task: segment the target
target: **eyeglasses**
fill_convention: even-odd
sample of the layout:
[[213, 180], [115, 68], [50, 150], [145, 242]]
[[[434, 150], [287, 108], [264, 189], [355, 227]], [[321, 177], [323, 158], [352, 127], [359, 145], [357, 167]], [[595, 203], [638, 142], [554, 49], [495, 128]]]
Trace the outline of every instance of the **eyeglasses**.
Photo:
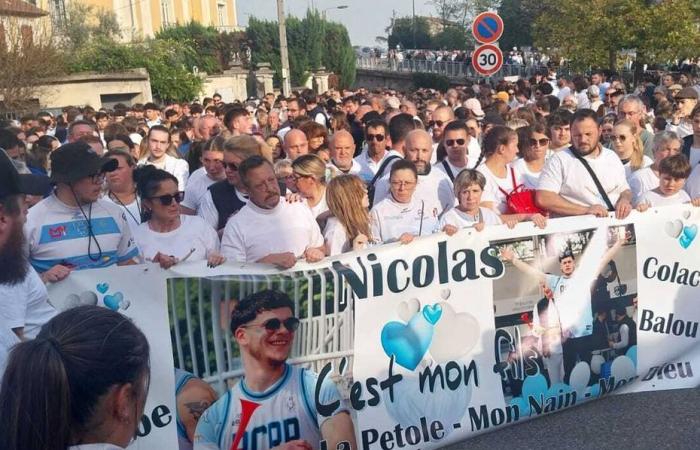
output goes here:
[[184, 200], [184, 192], [181, 191], [174, 194], [167, 194], [159, 196], [149, 197], [153, 200], [158, 199], [163, 206], [167, 206], [171, 205], [173, 200], [179, 204]]
[[375, 141], [380, 142], [384, 141], [385, 136], [381, 134], [367, 134], [367, 141], [377, 140]]
[[445, 140], [445, 145], [449, 147], [459, 146], [463, 146], [466, 142], [466, 140], [461, 138], [457, 139], [455, 139]]
[[417, 182], [409, 181], [391, 181], [390, 184], [394, 187], [411, 187], [415, 185], [416, 183]]
[[442, 120], [438, 120], [432, 121], [432, 120], [428, 122], [429, 127], [431, 127], [436, 126], [441, 128], [441, 127], [447, 123], [448, 122], [440, 121]]
[[621, 142], [625, 142], [627, 138], [625, 135], [612, 135], [611, 138], [613, 141], [617, 141], [618, 140]]
[[537, 139], [531, 138], [529, 141], [531, 147], [540, 146], [547, 146], [550, 140], [546, 138]]
[[238, 165], [234, 163], [230, 163], [222, 162], [222, 166], [223, 165], [225, 169], [228, 169], [232, 171], [238, 171]]
[[242, 325], [242, 327], [252, 327], [259, 326], [270, 332], [278, 331], [282, 325], [290, 332], [295, 332], [298, 328], [300, 324], [300, 320], [295, 317], [289, 317], [289, 318], [282, 320], [275, 318], [270, 319], [260, 324], [254, 324]]

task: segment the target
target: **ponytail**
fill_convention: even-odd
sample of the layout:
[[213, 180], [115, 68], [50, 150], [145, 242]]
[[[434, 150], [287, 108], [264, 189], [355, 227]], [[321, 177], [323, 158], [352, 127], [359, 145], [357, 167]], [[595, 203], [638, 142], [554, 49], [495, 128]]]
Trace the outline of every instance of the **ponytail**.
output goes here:
[[[132, 384], [136, 392], [146, 392], [149, 369], [149, 345], [144, 335], [128, 318], [105, 308], [94, 306], [82, 306], [62, 312], [46, 323], [35, 340], [18, 344], [11, 352], [0, 390], [0, 439], [5, 450], [63, 450], [79, 441], [100, 414], [99, 401], [113, 386]], [[135, 401], [146, 401], [144, 397]]]
[[499, 125], [495, 126], [487, 132], [483, 139], [481, 152], [476, 167], [481, 163], [483, 159], [489, 160], [488, 159], [497, 152], [498, 148], [503, 145], [507, 145], [514, 136], [518, 137], [515, 131], [505, 126]]

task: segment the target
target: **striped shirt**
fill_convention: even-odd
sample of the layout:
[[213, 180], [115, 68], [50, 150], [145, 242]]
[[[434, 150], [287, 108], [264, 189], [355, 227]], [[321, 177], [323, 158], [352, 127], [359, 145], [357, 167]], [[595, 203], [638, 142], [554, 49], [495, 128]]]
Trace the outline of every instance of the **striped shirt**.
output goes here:
[[[30, 263], [40, 274], [59, 264], [69, 266], [77, 270], [106, 267], [136, 258], [139, 252], [128, 225], [125, 213], [119, 206], [105, 200], [100, 199], [90, 205], [82, 205], [82, 213], [80, 208], [67, 205], [52, 194], [29, 210], [25, 232], [29, 245]], [[91, 227], [93, 236], [88, 232]], [[86, 216], [90, 219], [90, 228]]]

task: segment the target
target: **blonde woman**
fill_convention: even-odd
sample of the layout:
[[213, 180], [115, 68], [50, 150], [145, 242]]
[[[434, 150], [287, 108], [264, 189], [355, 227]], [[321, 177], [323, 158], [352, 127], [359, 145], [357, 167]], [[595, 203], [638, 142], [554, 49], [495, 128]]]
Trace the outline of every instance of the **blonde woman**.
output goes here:
[[326, 188], [327, 170], [326, 165], [317, 155], [307, 154], [299, 157], [294, 160], [292, 164], [292, 174], [296, 188], [296, 192], [305, 200], [312, 213], [313, 217], [317, 218], [328, 211], [328, 206], [326, 200]]
[[625, 169], [625, 173], [628, 181], [630, 180], [632, 174], [638, 170], [652, 165], [653, 161], [648, 157], [644, 155], [644, 147], [642, 141], [638, 135], [638, 127], [631, 121], [625, 119], [617, 122], [614, 127], [612, 137], [613, 149], [621, 160]]
[[340, 175], [329, 182], [327, 189], [327, 199], [329, 210], [333, 216], [328, 219], [324, 232], [324, 237], [327, 256], [333, 256], [351, 251], [361, 250], [373, 242], [370, 225], [369, 206], [369, 200], [366, 187], [360, 178], [354, 175]]

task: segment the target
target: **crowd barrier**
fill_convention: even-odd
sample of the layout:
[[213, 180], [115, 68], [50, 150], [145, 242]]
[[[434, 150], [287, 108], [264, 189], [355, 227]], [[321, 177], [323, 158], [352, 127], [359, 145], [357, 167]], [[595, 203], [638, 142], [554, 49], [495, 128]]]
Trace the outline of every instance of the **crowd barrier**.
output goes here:
[[[236, 301], [259, 289], [274, 288], [287, 292], [294, 301], [295, 313], [301, 320], [289, 361], [304, 366], [335, 382], [352, 415], [359, 449], [436, 448], [505, 426], [571, 407], [611, 394], [696, 387], [700, 353], [697, 338], [699, 318], [700, 255], [697, 240], [700, 209], [685, 205], [635, 213], [625, 220], [582, 217], [550, 220], [545, 230], [524, 222], [511, 229], [501, 226], [487, 227], [481, 232], [465, 229], [450, 237], [442, 233], [421, 238], [408, 245], [388, 244], [306, 265], [302, 260], [291, 271], [281, 272], [261, 265], [229, 264], [211, 269], [202, 262], [187, 262], [166, 271], [152, 265], [78, 272], [50, 288], [51, 301], [61, 310], [91, 299], [131, 317], [146, 333], [152, 347], [152, 384], [138, 440], [130, 448], [174, 448], [175, 426], [164, 418], [174, 411], [172, 367], [179, 367], [197, 374], [221, 392], [243, 374], [238, 349], [228, 330], [228, 314]], [[564, 278], [562, 255], [575, 258], [575, 270]], [[544, 286], [550, 287], [554, 299], [548, 300]], [[511, 251], [519, 262], [510, 261]]]

